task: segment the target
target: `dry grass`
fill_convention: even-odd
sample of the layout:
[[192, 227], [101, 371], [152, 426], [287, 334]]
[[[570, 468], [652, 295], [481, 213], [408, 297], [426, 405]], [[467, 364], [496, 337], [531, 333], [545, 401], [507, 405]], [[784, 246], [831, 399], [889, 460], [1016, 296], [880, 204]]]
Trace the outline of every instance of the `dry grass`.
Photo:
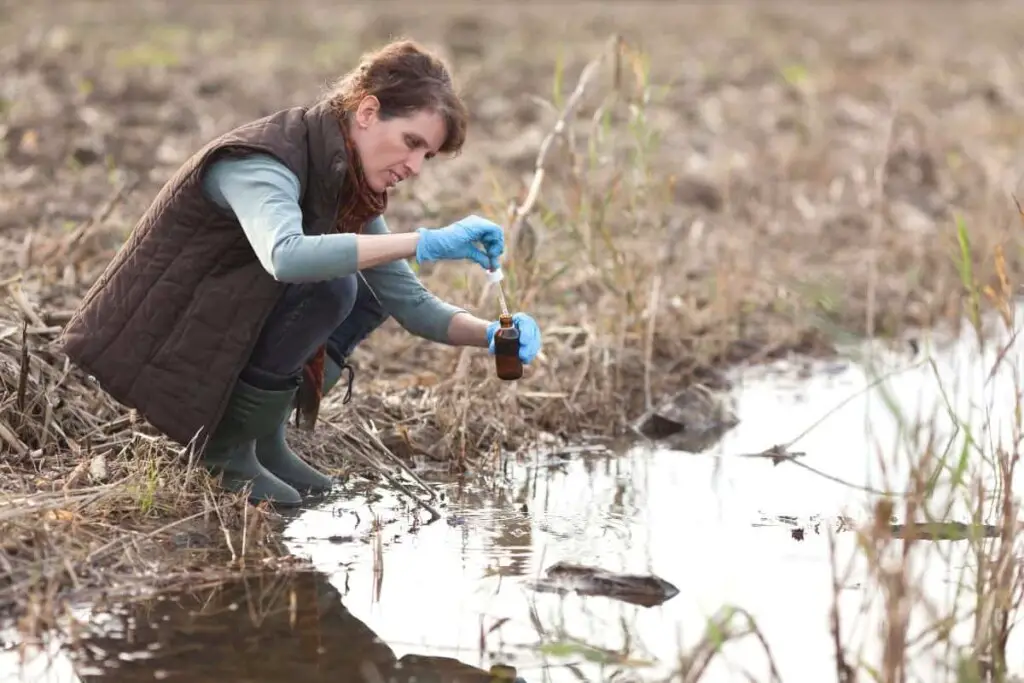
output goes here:
[[[567, 5], [564, 10], [459, 7], [337, 10], [310, 0], [298, 19], [279, 3], [244, 12], [236, 5], [85, 3], [61, 4], [61, 26], [43, 31], [38, 15], [57, 11], [45, 2], [3, 8], [0, 117], [4, 162], [0, 177], [0, 263], [11, 295], [0, 312], [0, 442], [5, 450], [0, 559], [12, 578], [0, 590], [0, 603], [34, 614], [74, 593], [135, 578], [147, 582], [187, 571], [186, 553], [199, 573], [275, 556], [269, 514], [217, 492], [168, 444], [92, 387], [47, 344], [165, 178], [205, 139], [242, 121], [310, 97], [363, 49], [401, 32], [443, 46], [455, 64], [476, 119], [467, 154], [437, 166], [395, 198], [392, 230], [442, 224], [475, 210], [509, 224], [508, 295], [512, 307], [535, 315], [545, 334], [544, 355], [515, 387], [495, 380], [488, 356], [428, 345], [389, 324], [357, 352], [358, 380], [351, 406], [326, 403], [324, 439], [308, 444], [312, 458], [338, 472], [353, 471], [353, 452], [380, 459], [380, 442], [405, 459], [419, 454], [466, 469], [498, 448], [518, 448], [544, 432], [568, 439], [620, 433], [654, 399], [694, 381], [720, 387], [719, 368], [790, 352], [829, 353], [849, 335], [895, 335], [906, 327], [958, 321], [963, 289], [956, 219], [970, 226], [975, 282], [998, 283], [991, 254], [1002, 244], [1005, 276], [1016, 283], [1021, 271], [1020, 235], [1005, 190], [1015, 184], [1021, 82], [1005, 54], [1014, 54], [1024, 20], [1018, 8], [976, 13], [965, 7], [829, 8]], [[497, 307], [476, 270], [446, 263], [421, 274], [438, 295], [491, 316]], [[179, 547], [187, 535], [201, 550]]]
[[65, 362], [40, 351], [30, 351], [26, 332], [13, 327], [0, 344], [0, 374], [6, 387], [0, 421], [7, 451], [0, 470], [4, 487], [0, 499], [0, 606], [6, 609], [16, 606], [29, 633], [49, 625], [59, 612], [65, 591], [87, 594], [97, 589], [129, 592], [141, 587], [172, 584], [184, 577], [237, 567], [279, 554], [271, 534], [271, 518], [265, 510], [246, 505], [236, 497], [212, 491], [206, 474], [182, 467], [182, 456], [70, 369]]

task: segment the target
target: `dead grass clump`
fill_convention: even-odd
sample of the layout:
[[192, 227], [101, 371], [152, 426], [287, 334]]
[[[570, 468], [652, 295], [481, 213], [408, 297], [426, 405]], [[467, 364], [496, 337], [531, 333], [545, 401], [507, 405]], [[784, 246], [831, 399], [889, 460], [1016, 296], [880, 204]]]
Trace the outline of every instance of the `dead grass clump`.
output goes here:
[[196, 572], [230, 571], [232, 567], [279, 554], [268, 536], [273, 520], [265, 511], [245, 504], [244, 498], [213, 490], [205, 471], [187, 468], [183, 452], [136, 420], [134, 414], [115, 403], [59, 355], [47, 350], [47, 337], [54, 329], [33, 309], [14, 282], [7, 288], [16, 306], [0, 306], [0, 436], [5, 454], [0, 467], [0, 613], [14, 612], [29, 620], [28, 631], [45, 626], [63, 600], [94, 590], [115, 593], [146, 585], [171, 583]]

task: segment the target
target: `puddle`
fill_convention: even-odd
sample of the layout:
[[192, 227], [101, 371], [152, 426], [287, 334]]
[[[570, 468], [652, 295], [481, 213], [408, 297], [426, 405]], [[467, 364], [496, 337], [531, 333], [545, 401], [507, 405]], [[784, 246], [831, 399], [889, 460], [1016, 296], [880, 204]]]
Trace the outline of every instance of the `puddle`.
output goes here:
[[[680, 653], [701, 640], [711, 617], [735, 606], [755, 619], [783, 682], [836, 680], [830, 620], [834, 592], [827, 529], [866, 520], [879, 491], [903, 488], [908, 474], [908, 453], [918, 453], [929, 438], [958, 456], [965, 431], [951, 424], [947, 408], [970, 420], [973, 437], [985, 445], [1009, 435], [1021, 360], [1009, 353], [1000, 373], [987, 382], [997, 347], [979, 357], [970, 330], [960, 341], [934, 355], [935, 367], [918, 358], [878, 355], [876, 372], [888, 379], [869, 389], [876, 377], [856, 364], [771, 365], [738, 374], [734, 408], [741, 422], [702, 455], [639, 446], [621, 454], [595, 452], [532, 456], [508, 462], [501, 481], [470, 485], [442, 484], [444, 519], [433, 523], [389, 493], [369, 507], [361, 499], [341, 500], [301, 514], [286, 528], [290, 550], [311, 560], [321, 574], [310, 574], [286, 601], [289, 607], [262, 632], [250, 627], [250, 608], [227, 609], [219, 597], [201, 621], [184, 619], [172, 599], [135, 613], [134, 649], [150, 659], [129, 658], [123, 636], [93, 640], [92, 648], [119, 662], [117, 672], [100, 675], [100, 680], [152, 679], [154, 673], [191, 680], [317, 680], [355, 675], [363, 661], [383, 667], [428, 657], [450, 658], [485, 671], [495, 664], [512, 665], [525, 681], [614, 680], [618, 671], [628, 680], [660, 680], [677, 668]], [[883, 637], [879, 631], [882, 592], [870, 585], [851, 530], [836, 533], [843, 638], [852, 661], [879, 662]], [[611, 572], [654, 574], [679, 591], [660, 604], [647, 607], [605, 597], [534, 590], [536, 579], [558, 562], [595, 566]], [[913, 586], [924, 592], [938, 615], [953, 612], [953, 586], [975, 563], [964, 540], [924, 542], [912, 560]], [[701, 681], [772, 680], [762, 644], [752, 637], [730, 644], [710, 664]], [[953, 659], [942, 646], [915, 657], [908, 680], [941, 680], [935, 667]], [[930, 503], [933, 514], [956, 522], [972, 521], [964, 504], [940, 485]], [[779, 444], [805, 454], [796, 463], [751, 456]], [[229, 602], [269, 604], [262, 591], [236, 587]], [[1024, 649], [1015, 634], [1010, 647], [1012, 670], [1024, 671]], [[911, 615], [912, 636], [935, 620], [920, 609]], [[969, 643], [970, 623], [949, 633], [948, 643]], [[973, 453], [966, 476], [983, 476], [987, 469]], [[318, 626], [293, 631], [290, 619], [301, 621], [304, 613]], [[437, 670], [416, 680], [456, 680]], [[940, 532], [962, 537], [963, 529], [951, 526]], [[306, 613], [292, 604], [317, 604]], [[206, 603], [193, 598], [193, 611]]]
[[[544, 457], [509, 463], [503, 485], [477, 489], [446, 486], [448, 520], [403, 533], [410, 523], [395, 518], [379, 549], [363, 544], [326, 544], [308, 539], [356, 531], [326, 509], [309, 512], [290, 526], [291, 547], [347, 588], [346, 606], [399, 652], [436, 652], [486, 667], [494, 657], [515, 663], [526, 680], [579, 680], [564, 665], [571, 662], [588, 680], [606, 680], [617, 668], [645, 681], [670, 674], [682, 649], [699, 642], [711, 617], [731, 605], [745, 610], [758, 622], [783, 681], [832, 681], [836, 676], [828, 614], [833, 601], [830, 552], [825, 530], [840, 520], [865, 521], [880, 492], [902, 489], [908, 478], [910, 453], [919, 454], [930, 438], [957, 457], [964, 432], [953, 427], [948, 411], [971, 422], [975, 440], [987, 444], [1009, 435], [1020, 360], [1010, 353], [999, 374], [986, 384], [998, 347], [979, 356], [970, 330], [955, 345], [933, 353], [934, 366], [923, 359], [879, 353], [869, 374], [860, 364], [778, 364], [744, 371], [738, 378], [735, 409], [742, 422], [701, 456], [640, 447], [618, 457]], [[617, 572], [654, 573], [679, 588], [679, 594], [658, 607], [645, 608], [602, 597], [552, 595], [530, 589], [533, 578], [560, 561], [594, 565]], [[865, 591], [867, 572], [855, 551], [855, 533], [837, 533], [844, 636], [867, 662], [881, 662], [880, 591]], [[953, 614], [952, 588], [972, 563], [967, 542], [944, 540], [921, 545], [912, 563], [914, 580], [938, 614]], [[771, 679], [762, 646], [752, 637], [728, 647], [700, 680]], [[941, 519], [972, 521], [964, 502], [939, 485], [931, 502], [931, 513]], [[798, 462], [819, 471], [747, 456], [799, 438], [789, 450], [806, 454]], [[910, 675], [937, 681], [935, 664], [950, 661], [951, 655], [940, 648], [919, 657]], [[966, 473], [994, 486], [977, 456]], [[911, 635], [935, 621], [923, 613], [912, 618]], [[970, 630], [953, 630], [950, 641], [968, 643]], [[964, 536], [955, 524], [932, 532]], [[1024, 653], [1010, 665], [1024, 671]]]

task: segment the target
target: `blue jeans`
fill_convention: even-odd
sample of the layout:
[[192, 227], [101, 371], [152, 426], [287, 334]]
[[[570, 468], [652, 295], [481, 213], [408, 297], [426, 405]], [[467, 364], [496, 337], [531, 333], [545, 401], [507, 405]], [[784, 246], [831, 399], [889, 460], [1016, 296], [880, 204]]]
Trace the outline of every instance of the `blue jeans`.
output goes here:
[[298, 385], [303, 367], [321, 345], [326, 343], [327, 353], [335, 362], [344, 367], [352, 351], [389, 317], [361, 277], [354, 274], [336, 280], [288, 285], [263, 327], [249, 360], [241, 375], [243, 381], [265, 390], [286, 390]]

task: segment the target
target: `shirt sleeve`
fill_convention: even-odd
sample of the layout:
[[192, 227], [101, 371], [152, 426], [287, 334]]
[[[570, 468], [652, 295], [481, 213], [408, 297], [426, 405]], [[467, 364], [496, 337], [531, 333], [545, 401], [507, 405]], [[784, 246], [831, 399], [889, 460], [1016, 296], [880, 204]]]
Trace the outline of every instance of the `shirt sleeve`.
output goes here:
[[[407, 262], [401, 259], [361, 271], [366, 283], [373, 292], [384, 310], [411, 334], [436, 342], [448, 344], [448, 325], [454, 315], [464, 310], [441, 300], [426, 289]], [[383, 218], [379, 217], [367, 225], [365, 232], [369, 234], [386, 234], [390, 232]]]
[[300, 187], [298, 179], [285, 165], [269, 155], [259, 154], [240, 158], [221, 159], [213, 163], [203, 177], [203, 190], [211, 200], [220, 206], [233, 211], [260, 262], [269, 274], [279, 281], [293, 283], [322, 281], [347, 276], [358, 271], [357, 237], [353, 234], [304, 235], [302, 228], [302, 212], [299, 202]]

